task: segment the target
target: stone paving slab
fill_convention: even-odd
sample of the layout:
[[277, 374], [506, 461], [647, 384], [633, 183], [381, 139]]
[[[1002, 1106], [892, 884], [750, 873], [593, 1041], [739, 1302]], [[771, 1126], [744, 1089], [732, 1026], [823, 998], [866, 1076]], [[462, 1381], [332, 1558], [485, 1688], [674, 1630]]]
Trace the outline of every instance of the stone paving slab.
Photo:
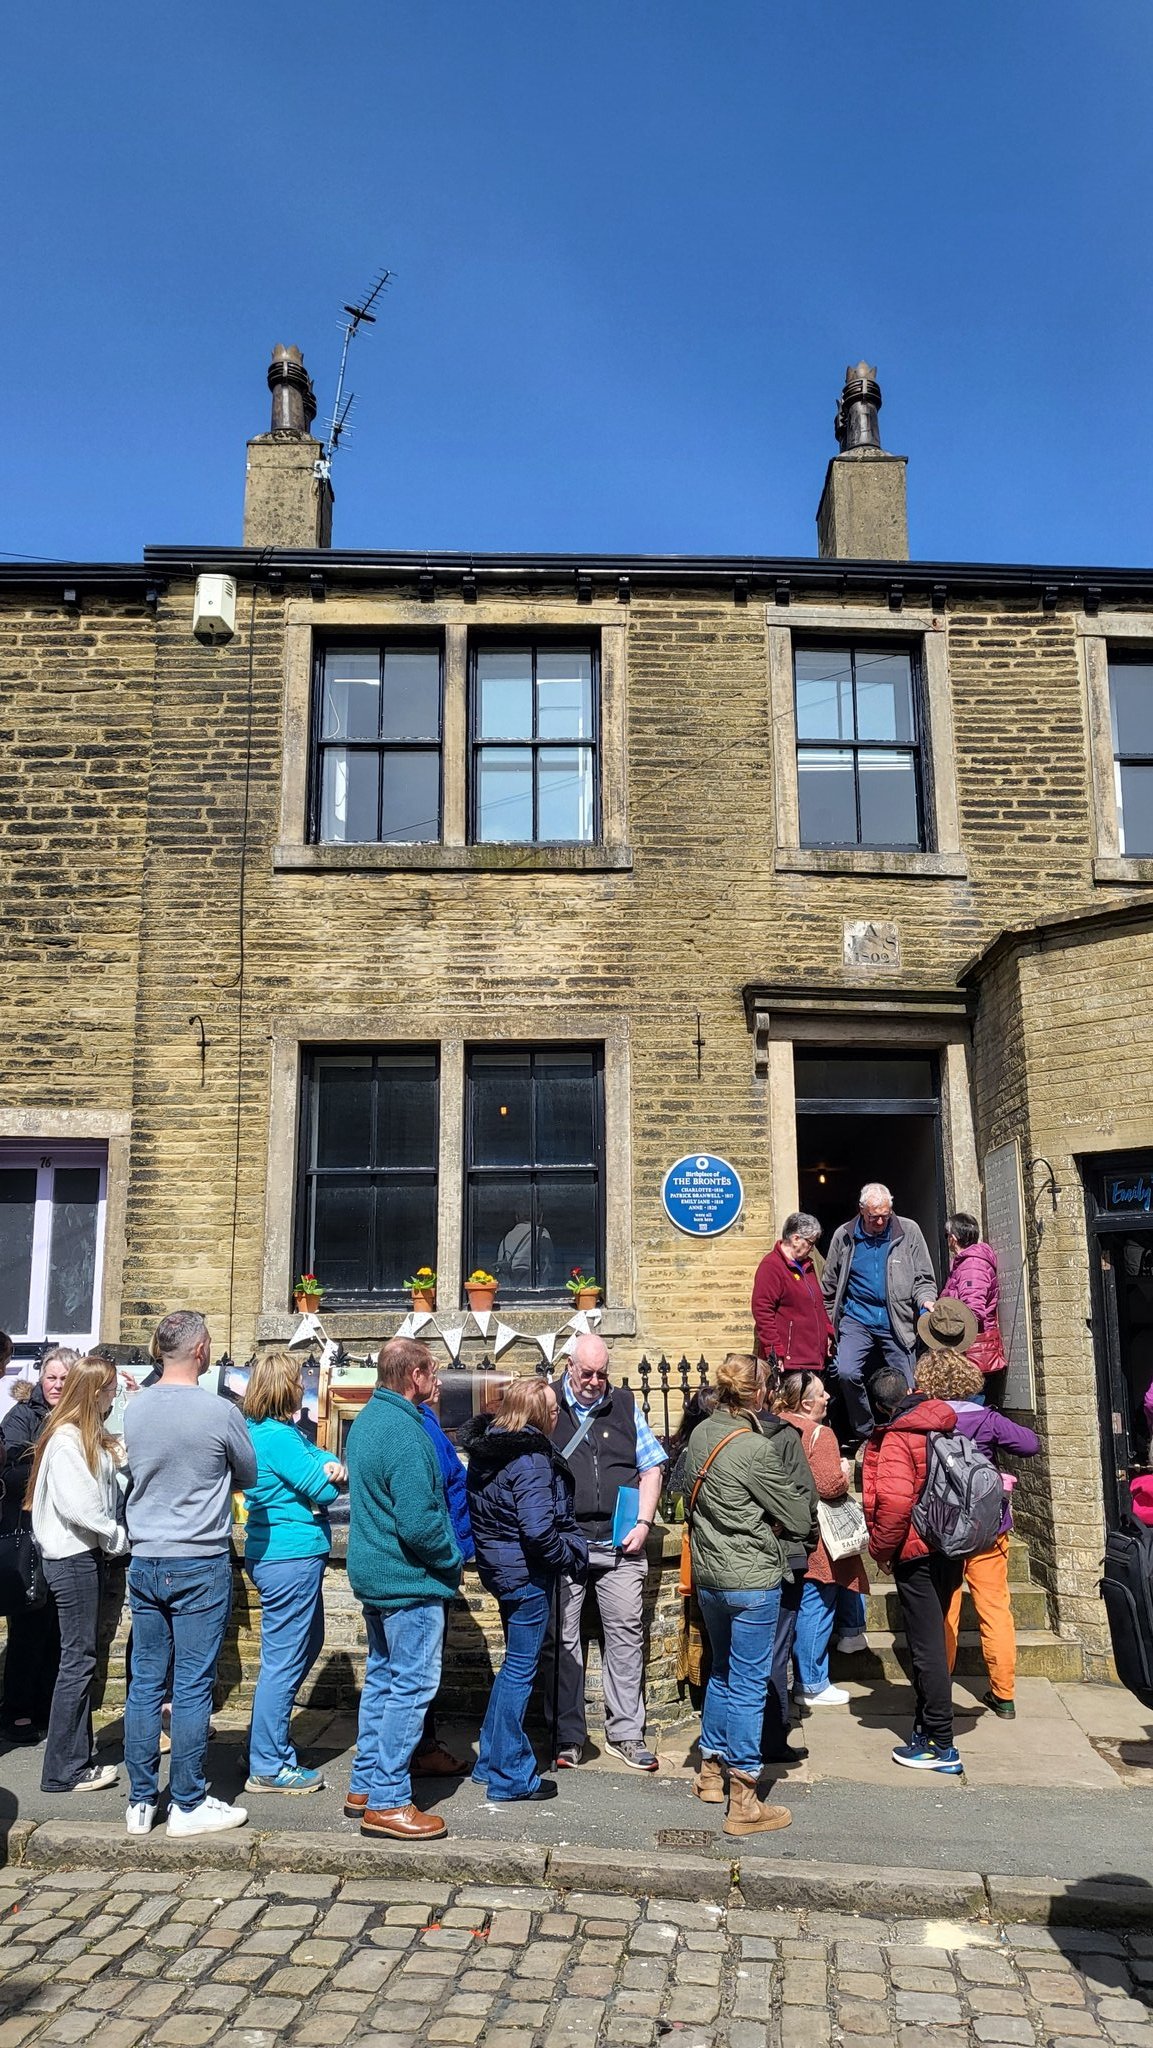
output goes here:
[[1006, 1921], [895, 1920], [889, 1913], [703, 1901], [630, 1889], [568, 1886], [429, 1883], [414, 1851], [412, 1885], [303, 1870], [241, 1874], [222, 1860], [187, 1873], [146, 1868], [7, 1869], [0, 1887], [0, 2048], [92, 2042], [101, 2048], [450, 2048], [652, 2048], [669, 2038], [679, 2048], [1046, 2048], [1102, 2043], [1108, 2048], [1153, 2048], [1153, 1935], [1128, 1933], [1125, 1923], [1038, 1927]]

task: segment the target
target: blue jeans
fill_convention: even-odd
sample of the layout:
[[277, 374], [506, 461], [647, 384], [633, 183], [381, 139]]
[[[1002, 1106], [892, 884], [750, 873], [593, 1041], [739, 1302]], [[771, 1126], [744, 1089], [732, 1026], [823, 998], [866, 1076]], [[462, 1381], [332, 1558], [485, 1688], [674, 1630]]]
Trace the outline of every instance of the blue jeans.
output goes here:
[[540, 1782], [534, 1751], [525, 1734], [523, 1725], [553, 1604], [555, 1580], [551, 1575], [540, 1583], [531, 1583], [499, 1601], [506, 1646], [504, 1660], [495, 1678], [480, 1734], [474, 1782], [487, 1783], [490, 1800], [498, 1801], [518, 1798], [534, 1791]]
[[802, 1688], [807, 1692], [822, 1691], [829, 1685], [829, 1651], [837, 1603], [838, 1587], [806, 1579], [804, 1584], [796, 1634], [795, 1659]]
[[125, 1759], [132, 1803], [157, 1803], [162, 1703], [165, 1699], [170, 1663], [173, 1667], [169, 1785], [172, 1803], [188, 1812], [206, 1797], [204, 1770], [213, 1688], [232, 1603], [232, 1562], [228, 1551], [200, 1558], [133, 1558], [127, 1574], [133, 1633], [133, 1664], [125, 1711]]
[[850, 1438], [861, 1443], [873, 1433], [875, 1422], [865, 1378], [886, 1365], [902, 1372], [909, 1387], [913, 1385], [913, 1356], [890, 1329], [881, 1330], [870, 1328], [845, 1315], [838, 1331], [835, 1355], [828, 1374], [840, 1389]]
[[445, 1602], [432, 1599], [392, 1613], [364, 1608], [368, 1642], [368, 1654], [359, 1712], [357, 1745], [350, 1778], [350, 1792], [367, 1793], [369, 1810], [392, 1811], [412, 1803], [410, 1761], [423, 1729], [426, 1711], [439, 1687], [446, 1620]]
[[849, 1635], [864, 1632], [866, 1623], [866, 1611], [864, 1595], [850, 1588], [839, 1585], [836, 1589], [835, 1616], [835, 1629], [838, 1634]]
[[281, 1769], [295, 1767], [298, 1761], [288, 1730], [298, 1690], [323, 1648], [325, 1628], [323, 1585], [326, 1556], [274, 1561], [260, 1559], [247, 1567], [261, 1600], [261, 1645], [259, 1673], [254, 1696], [249, 1744], [249, 1770], [253, 1776], [275, 1776]]
[[787, 1735], [792, 1713], [789, 1685], [789, 1663], [794, 1654], [794, 1643], [804, 1580], [788, 1573], [780, 1585], [780, 1596], [762, 1736], [762, 1757], [778, 1758], [787, 1748]]
[[701, 1587], [696, 1593], [710, 1640], [713, 1664], [705, 1696], [700, 1738], [701, 1755], [721, 1758], [737, 1771], [758, 1778], [761, 1770], [761, 1733], [771, 1670], [781, 1589], [755, 1591], [717, 1591]]

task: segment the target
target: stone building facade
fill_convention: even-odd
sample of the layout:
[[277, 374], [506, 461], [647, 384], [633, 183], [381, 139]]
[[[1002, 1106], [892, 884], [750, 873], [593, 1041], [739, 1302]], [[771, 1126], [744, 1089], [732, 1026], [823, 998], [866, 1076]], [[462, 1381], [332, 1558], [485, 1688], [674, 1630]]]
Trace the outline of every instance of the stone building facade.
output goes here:
[[[536, 1264], [502, 1280], [517, 1370], [537, 1364], [534, 1336], [564, 1324], [569, 1260], [596, 1270], [617, 1366], [746, 1346], [753, 1268], [799, 1198], [833, 1229], [872, 1176], [924, 1222], [939, 1260], [947, 1208], [987, 1213], [1016, 1302], [1011, 1399], [1036, 1417], [1046, 1448], [1017, 1493], [1054, 1626], [1100, 1670], [1106, 1646], [1095, 1588], [1104, 1531], [1131, 1465], [1148, 1457], [1133, 1396], [1145, 1365], [1144, 1258], [1139, 1191], [1111, 1210], [1112, 1192], [1153, 1179], [1147, 999], [1153, 967], [1153, 805], [1138, 746], [1153, 709], [1153, 572], [910, 562], [904, 531], [904, 462], [879, 448], [876, 382], [863, 366], [848, 381], [814, 559], [620, 558], [341, 552], [325, 544], [332, 504], [303, 411], [279, 397], [278, 427], [252, 444], [244, 546], [150, 547], [141, 563], [0, 566], [0, 838], [7, 934], [0, 1075], [0, 1189], [9, 1217], [5, 1312], [27, 1345], [53, 1334], [140, 1344], [166, 1307], [194, 1303], [234, 1358], [293, 1334], [293, 1276], [328, 1247], [327, 1332], [361, 1352], [399, 1326], [407, 1305], [394, 1247], [438, 1268], [441, 1308], [461, 1306], [465, 1270], [527, 1231]], [[721, 1155], [742, 1177], [744, 1206], [730, 1230], [697, 1240], [673, 1228], [661, 1201], [667, 1169], [695, 1152]], [[235, 629], [219, 640], [192, 631], [199, 578], [235, 582]], [[1102, 1283], [1102, 1247], [1128, 1259], [1122, 1288]]]

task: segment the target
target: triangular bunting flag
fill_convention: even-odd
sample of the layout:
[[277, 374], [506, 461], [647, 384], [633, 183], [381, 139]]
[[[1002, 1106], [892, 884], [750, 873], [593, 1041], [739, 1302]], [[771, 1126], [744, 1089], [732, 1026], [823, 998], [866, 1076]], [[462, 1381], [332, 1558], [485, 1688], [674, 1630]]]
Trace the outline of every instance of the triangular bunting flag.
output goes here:
[[412, 1312], [408, 1318], [411, 1328], [410, 1334], [416, 1336], [430, 1322], [434, 1319], [431, 1311]]
[[335, 1361], [339, 1351], [339, 1346], [335, 1340], [327, 1339], [324, 1345], [320, 1362], [322, 1368], [331, 1368]]
[[588, 1334], [590, 1329], [589, 1313], [584, 1310], [575, 1314], [570, 1320], [569, 1326], [578, 1334]]
[[395, 1333], [398, 1338], [407, 1338], [413, 1336], [414, 1318], [410, 1312], [405, 1317]]
[[552, 1364], [556, 1337], [554, 1332], [539, 1334], [536, 1341], [544, 1359], [547, 1363]]
[[555, 1354], [555, 1359], [558, 1361], [570, 1355], [575, 1341], [575, 1334], [568, 1338]]
[[319, 1320], [315, 1314], [307, 1312], [302, 1315], [295, 1332], [289, 1340], [289, 1349], [301, 1343], [311, 1342], [315, 1337], [323, 1335]]
[[487, 1337], [489, 1324], [491, 1317], [491, 1311], [471, 1311], [475, 1323], [482, 1337]]
[[576, 1331], [580, 1329], [584, 1320], [583, 1316], [583, 1312], [577, 1312], [568, 1319], [565, 1327], [571, 1330]]
[[513, 1343], [517, 1341], [518, 1332], [498, 1319], [493, 1339], [493, 1353], [496, 1358]]
[[587, 1314], [590, 1325], [599, 1325], [602, 1318], [602, 1310], [598, 1307], [588, 1311]]
[[454, 1361], [458, 1359], [465, 1330], [461, 1324], [445, 1329], [439, 1329], [439, 1333], [451, 1357]]

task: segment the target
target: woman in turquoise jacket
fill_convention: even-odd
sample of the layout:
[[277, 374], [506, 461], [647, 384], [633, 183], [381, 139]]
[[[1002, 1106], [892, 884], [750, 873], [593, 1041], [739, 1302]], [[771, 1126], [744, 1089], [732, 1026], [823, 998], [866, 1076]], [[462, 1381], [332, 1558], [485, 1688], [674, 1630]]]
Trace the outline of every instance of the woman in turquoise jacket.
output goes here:
[[252, 1369], [242, 1408], [257, 1457], [257, 1480], [247, 1492], [245, 1565], [261, 1600], [261, 1655], [250, 1730], [247, 1793], [303, 1794], [324, 1788], [323, 1773], [300, 1765], [290, 1738], [290, 1720], [299, 1688], [322, 1650], [324, 1638], [323, 1577], [332, 1539], [326, 1510], [347, 1478], [343, 1467], [314, 1446], [293, 1423], [303, 1400], [301, 1363], [289, 1351], [265, 1355]]

